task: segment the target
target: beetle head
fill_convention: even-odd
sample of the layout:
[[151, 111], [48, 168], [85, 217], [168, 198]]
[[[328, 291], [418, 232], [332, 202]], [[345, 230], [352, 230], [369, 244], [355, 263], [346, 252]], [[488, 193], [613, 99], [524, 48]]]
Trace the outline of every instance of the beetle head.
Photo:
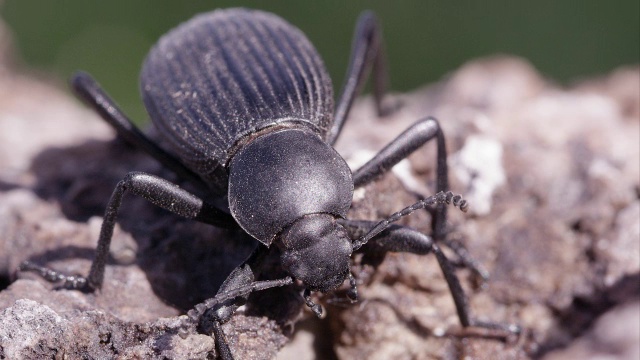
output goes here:
[[352, 250], [352, 242], [344, 228], [336, 222], [334, 216], [327, 214], [310, 214], [299, 219], [286, 229], [283, 232], [279, 243], [282, 251], [281, 258], [281, 265], [294, 277], [302, 281], [310, 290], [324, 292], [335, 289], [341, 285], [349, 274], [349, 263]]

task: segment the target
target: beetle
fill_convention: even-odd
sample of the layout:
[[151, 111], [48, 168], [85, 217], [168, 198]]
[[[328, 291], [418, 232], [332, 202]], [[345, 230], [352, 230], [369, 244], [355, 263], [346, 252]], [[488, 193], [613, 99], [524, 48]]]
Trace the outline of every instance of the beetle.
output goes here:
[[[95, 257], [87, 277], [70, 276], [27, 262], [23, 263], [22, 270], [36, 271], [49, 281], [61, 281], [69, 288], [91, 291], [101, 288], [112, 235], [123, 194], [130, 192], [180, 216], [221, 227], [241, 229], [261, 244], [247, 260], [231, 272], [214, 298], [196, 306], [189, 314], [194, 321], [210, 315], [219, 355], [226, 360], [234, 358], [220, 327], [253, 292], [298, 283], [302, 284], [304, 302], [320, 317], [324, 310], [311, 299], [311, 292], [330, 292], [349, 280], [347, 298], [357, 301], [356, 281], [350, 270], [351, 255], [374, 238], [378, 249], [421, 254], [434, 253], [451, 291], [460, 322], [463, 326], [498, 327], [513, 331], [515, 327], [471, 320], [466, 298], [452, 265], [436, 244], [446, 236], [447, 203], [466, 211], [468, 205], [462, 197], [449, 192], [445, 139], [438, 121], [431, 117], [417, 121], [360, 168], [353, 172], [333, 147], [347, 118], [355, 98], [372, 71], [375, 103], [379, 114], [384, 113], [383, 98], [387, 85], [387, 72], [379, 24], [373, 12], [364, 12], [358, 20], [345, 82], [334, 109], [331, 80], [315, 48], [301, 31], [274, 14], [256, 10], [233, 8], [200, 14], [164, 35], [147, 55], [141, 72], [140, 87], [144, 104], [154, 125], [169, 148], [165, 150], [136, 128], [89, 74], [79, 72], [71, 80], [77, 94], [98, 112], [124, 139], [140, 148], [211, 197], [223, 199], [228, 206], [205, 200], [157, 176], [139, 172], [129, 173], [116, 187], [106, 208]], [[351, 205], [354, 189], [372, 182], [433, 138], [437, 145], [436, 193], [378, 222], [348, 220], [346, 215]], [[433, 236], [393, 223], [417, 209], [431, 209], [433, 214]], [[274, 246], [280, 251], [280, 264], [289, 276], [274, 280], [260, 280], [256, 268]]]

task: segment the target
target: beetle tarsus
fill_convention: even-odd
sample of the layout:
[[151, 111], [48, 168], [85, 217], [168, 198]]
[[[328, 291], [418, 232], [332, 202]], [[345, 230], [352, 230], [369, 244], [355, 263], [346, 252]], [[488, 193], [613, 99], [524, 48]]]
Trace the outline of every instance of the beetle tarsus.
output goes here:
[[38, 265], [29, 261], [23, 261], [19, 267], [19, 271], [32, 272], [37, 274], [48, 282], [60, 284], [60, 287], [65, 289], [74, 290], [91, 291], [94, 289], [89, 284], [86, 277], [78, 275], [67, 275], [52, 269]]

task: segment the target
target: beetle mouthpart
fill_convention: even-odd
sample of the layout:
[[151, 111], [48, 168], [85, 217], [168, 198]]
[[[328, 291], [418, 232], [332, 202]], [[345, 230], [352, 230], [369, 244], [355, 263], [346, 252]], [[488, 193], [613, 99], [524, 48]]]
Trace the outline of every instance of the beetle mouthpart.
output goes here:
[[348, 276], [349, 280], [350, 288], [347, 292], [346, 295], [350, 302], [354, 303], [358, 301], [358, 297], [357, 284], [356, 280], [352, 273], [350, 272]]
[[326, 312], [325, 312], [323, 307], [319, 304], [316, 304], [311, 298], [311, 292], [312, 291], [307, 288], [306, 287], [302, 295], [304, 300], [306, 304], [314, 313], [318, 318], [322, 319], [326, 316]]

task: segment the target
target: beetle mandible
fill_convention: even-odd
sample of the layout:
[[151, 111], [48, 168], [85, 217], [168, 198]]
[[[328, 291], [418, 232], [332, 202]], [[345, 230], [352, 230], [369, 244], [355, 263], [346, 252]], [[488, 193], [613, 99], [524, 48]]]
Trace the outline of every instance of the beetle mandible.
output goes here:
[[[98, 112], [124, 139], [140, 148], [204, 192], [228, 199], [228, 208], [210, 203], [163, 179], [146, 173], [132, 172], [118, 184], [107, 206], [94, 260], [88, 277], [68, 276], [25, 261], [21, 268], [38, 272], [48, 280], [64, 282], [66, 287], [92, 291], [101, 287], [117, 214], [124, 193], [129, 191], [161, 207], [184, 217], [226, 228], [240, 228], [263, 244], [225, 280], [216, 297], [197, 306], [189, 314], [196, 321], [206, 313], [212, 313], [218, 351], [223, 359], [233, 359], [220, 325], [229, 319], [254, 291], [291, 284], [296, 280], [303, 284], [305, 303], [320, 317], [323, 308], [311, 300], [311, 291], [329, 292], [349, 280], [348, 298], [357, 300], [356, 281], [350, 271], [350, 256], [374, 237], [379, 249], [421, 254], [434, 253], [451, 291], [462, 326], [498, 327], [516, 332], [516, 327], [472, 321], [466, 297], [451, 265], [436, 243], [446, 235], [446, 204], [452, 203], [463, 211], [468, 207], [465, 201], [449, 192], [444, 134], [435, 118], [420, 119], [354, 173], [333, 147], [356, 97], [372, 70], [374, 96], [378, 112], [384, 112], [382, 99], [387, 87], [387, 71], [379, 26], [373, 12], [364, 12], [357, 22], [346, 79], [334, 109], [331, 81], [316, 50], [301, 31], [275, 15], [261, 11], [236, 8], [200, 14], [164, 35], [151, 50], [144, 63], [140, 79], [140, 88], [145, 106], [155, 127], [170, 148], [164, 150], [138, 130], [88, 74], [80, 72], [73, 77], [72, 84], [77, 94]], [[428, 197], [377, 223], [346, 219], [354, 189], [368, 184], [433, 138], [437, 144], [436, 195]], [[278, 280], [260, 281], [254, 270], [273, 245], [280, 250], [280, 263], [290, 276]], [[392, 223], [417, 209], [433, 208], [433, 237]]]

